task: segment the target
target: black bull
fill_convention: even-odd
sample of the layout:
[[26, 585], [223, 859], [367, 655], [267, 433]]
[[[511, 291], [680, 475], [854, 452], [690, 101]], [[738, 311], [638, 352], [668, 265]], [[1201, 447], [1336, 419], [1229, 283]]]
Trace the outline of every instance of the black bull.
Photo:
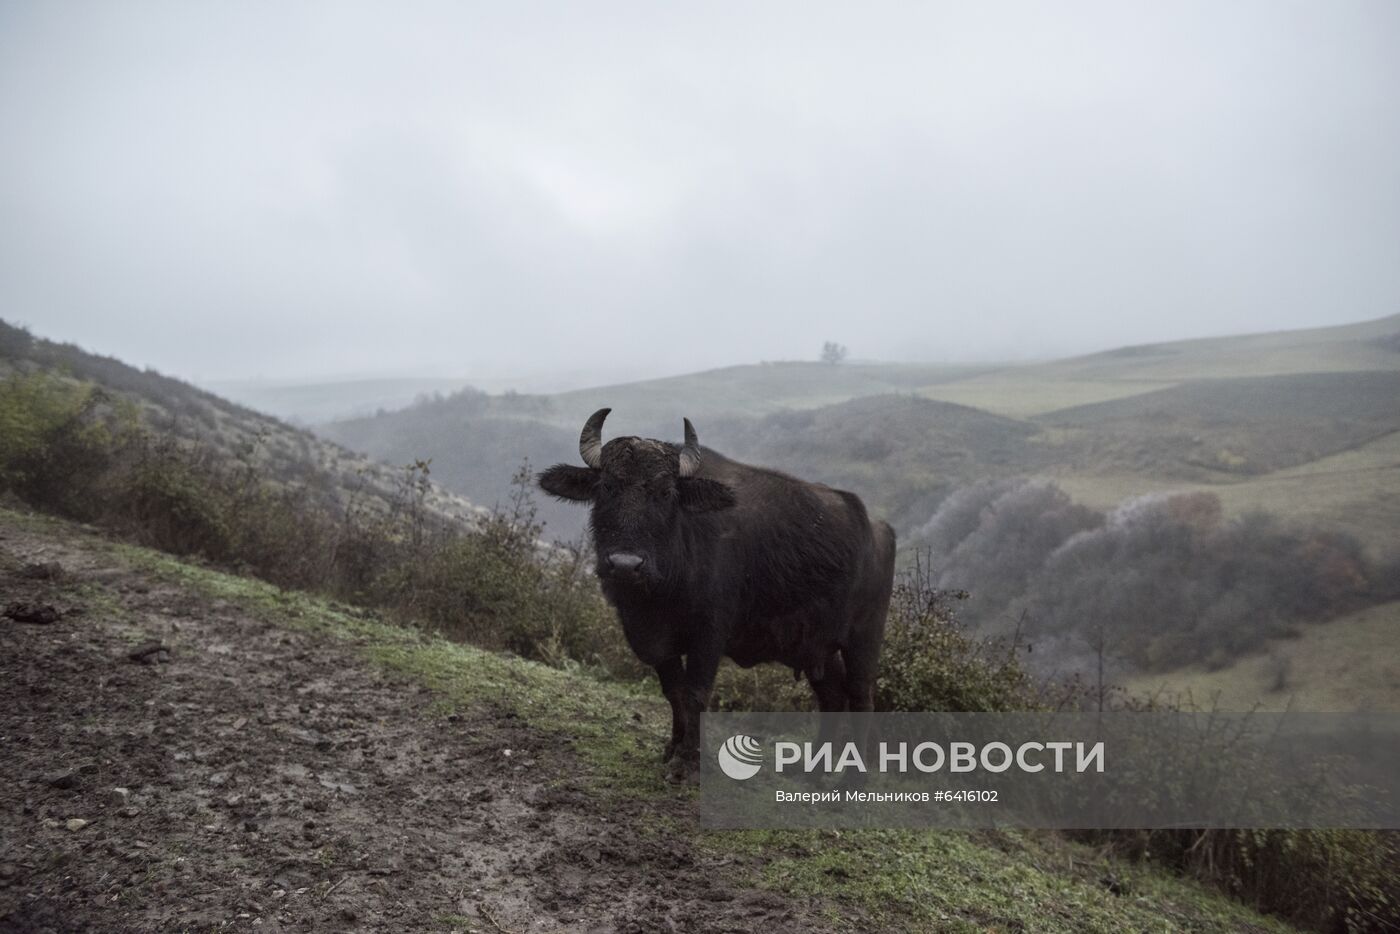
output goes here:
[[625, 436], [601, 444], [601, 427], [610, 409], [602, 409], [589, 418], [579, 440], [585, 467], [557, 464], [539, 475], [540, 487], [557, 498], [592, 503], [590, 521], [603, 593], [618, 612], [629, 645], [644, 663], [654, 666], [673, 713], [672, 736], [665, 753], [673, 780], [690, 776], [699, 762], [699, 714], [706, 708], [720, 661], [725, 655], [743, 667], [777, 661], [808, 677], [821, 711], [872, 710], [878, 660], [894, 575], [895, 535], [887, 523], [871, 520], [857, 495], [729, 459], [700, 445], [687, 419], [684, 445]]

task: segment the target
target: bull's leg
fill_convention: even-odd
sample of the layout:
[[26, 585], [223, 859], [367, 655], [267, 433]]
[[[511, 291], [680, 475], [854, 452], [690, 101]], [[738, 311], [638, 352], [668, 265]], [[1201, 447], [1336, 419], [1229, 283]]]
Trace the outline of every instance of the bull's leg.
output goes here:
[[700, 715], [707, 707], [721, 657], [720, 650], [694, 651], [687, 655], [681, 694], [683, 703], [683, 728], [680, 746], [670, 761], [667, 777], [669, 781], [678, 782], [693, 780], [698, 773], [700, 750]]
[[868, 621], [863, 629], [842, 652], [845, 660], [846, 679], [845, 684], [849, 707], [852, 712], [868, 712], [873, 711], [880, 650], [883, 639], [883, 613], [877, 621]]
[[[846, 677], [845, 687], [852, 718], [853, 740], [857, 743], [867, 761], [871, 759], [879, 739], [872, 727], [875, 692], [888, 598], [887, 592], [883, 598], [871, 605], [857, 622], [850, 643], [841, 651], [845, 661]], [[859, 784], [864, 775], [849, 775], [854, 784]]]
[[850, 711], [855, 712], [873, 712], [881, 633], [876, 633], [872, 644], [863, 645], [858, 643], [843, 651], [846, 661], [846, 672], [845, 687]]
[[656, 667], [663, 694], [670, 704], [672, 715], [672, 731], [670, 740], [666, 746], [662, 761], [669, 762], [683, 743], [685, 725], [683, 692], [684, 688], [684, 666], [682, 658], [678, 657], [662, 663]]
[[823, 666], [823, 677], [810, 681], [820, 712], [826, 713], [846, 711], [848, 704], [845, 666], [839, 652], [833, 651]]
[[838, 750], [843, 749], [850, 736], [848, 718], [845, 714], [848, 708], [847, 687], [847, 676], [844, 661], [838, 651], [833, 651], [823, 663], [823, 677], [810, 681], [822, 715], [816, 740], [819, 745], [830, 743]]
[[811, 681], [819, 711], [826, 715], [821, 718], [817, 742], [822, 743], [844, 742], [843, 729], [845, 718], [838, 716], [848, 709], [846, 668], [839, 652], [833, 651], [823, 664], [823, 677]]

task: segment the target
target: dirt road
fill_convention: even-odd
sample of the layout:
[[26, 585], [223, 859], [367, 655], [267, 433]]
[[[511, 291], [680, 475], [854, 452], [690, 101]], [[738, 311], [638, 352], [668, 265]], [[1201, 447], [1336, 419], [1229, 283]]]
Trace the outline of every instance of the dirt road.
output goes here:
[[[386, 675], [342, 642], [270, 623], [230, 602], [210, 599], [134, 566], [86, 534], [49, 523], [0, 523], [0, 607], [23, 619], [50, 605], [60, 617], [48, 623], [0, 618], [0, 923], [2, 931], [326, 930], [530, 932], [541, 931], [776, 931], [821, 929], [819, 907], [747, 887], [754, 870], [700, 850], [683, 835], [658, 832], [654, 802], [645, 814], [582, 785], [569, 748], [487, 705], [451, 713], [427, 687]], [[684, 825], [691, 803], [677, 795], [671, 817]]]

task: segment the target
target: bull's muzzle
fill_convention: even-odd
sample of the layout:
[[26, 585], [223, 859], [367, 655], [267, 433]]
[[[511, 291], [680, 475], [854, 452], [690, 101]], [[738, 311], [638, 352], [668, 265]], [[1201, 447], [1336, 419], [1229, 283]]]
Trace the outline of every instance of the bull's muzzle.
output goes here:
[[610, 572], [620, 578], [635, 580], [640, 576], [645, 560], [644, 556], [622, 552], [615, 552], [607, 555], [607, 562]]

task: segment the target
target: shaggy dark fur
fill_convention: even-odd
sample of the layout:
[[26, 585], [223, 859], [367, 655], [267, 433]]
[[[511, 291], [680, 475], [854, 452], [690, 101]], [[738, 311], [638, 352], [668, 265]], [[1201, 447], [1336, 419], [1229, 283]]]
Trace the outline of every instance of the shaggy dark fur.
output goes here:
[[771, 470], [735, 462], [708, 448], [700, 448], [700, 471], [681, 477], [680, 445], [623, 436], [603, 445], [600, 468], [554, 465], [539, 476], [540, 487], [557, 498], [592, 503], [591, 523], [602, 590], [617, 610], [630, 645], [642, 661], [655, 667], [673, 712], [673, 734], [665, 753], [672, 779], [690, 776], [699, 762], [699, 713], [705, 709], [721, 657], [727, 656], [743, 667], [777, 661], [808, 677], [822, 711], [871, 711], [878, 659], [893, 581], [895, 536], [888, 524], [870, 520], [858, 496]]

